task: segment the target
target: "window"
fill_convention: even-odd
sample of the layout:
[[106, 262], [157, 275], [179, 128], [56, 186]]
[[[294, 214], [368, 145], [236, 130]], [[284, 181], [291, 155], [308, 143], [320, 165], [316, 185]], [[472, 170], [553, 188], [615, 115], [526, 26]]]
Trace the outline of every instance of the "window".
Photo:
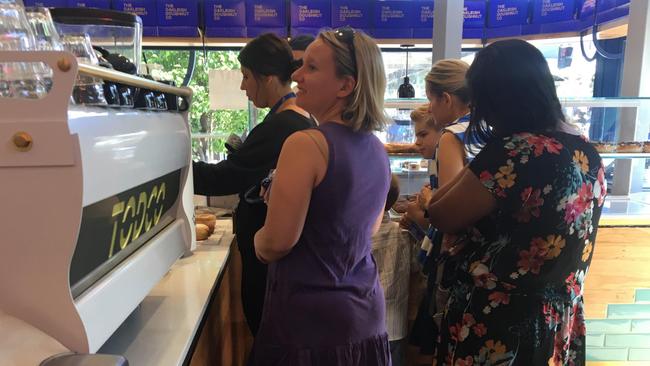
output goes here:
[[[226, 150], [224, 144], [228, 136], [232, 133], [243, 135], [249, 128], [249, 110], [210, 110], [208, 95], [208, 70], [213, 69], [220, 69], [231, 70], [240, 68], [236, 51], [195, 51], [196, 61], [193, 76], [188, 86], [194, 91], [189, 119], [193, 136], [192, 146], [193, 154], [193, 159], [212, 162], [224, 159]], [[144, 53], [146, 61], [149, 65], [150, 72], [154, 78], [169, 80], [173, 80], [177, 85], [181, 85], [187, 71], [191, 51], [185, 50], [146, 50]]]

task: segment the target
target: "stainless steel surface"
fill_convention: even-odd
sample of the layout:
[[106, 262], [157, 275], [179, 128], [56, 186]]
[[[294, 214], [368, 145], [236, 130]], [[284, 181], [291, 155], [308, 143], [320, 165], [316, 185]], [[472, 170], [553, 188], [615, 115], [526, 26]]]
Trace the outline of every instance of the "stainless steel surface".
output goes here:
[[150, 90], [173, 94], [184, 97], [191, 97], [192, 93], [192, 89], [185, 87], [182, 88], [170, 86], [165, 84], [150, 80], [100, 67], [83, 64], [80, 63], [78, 66], [80, 74], [96, 77], [106, 80], [137, 87], [149, 89]]

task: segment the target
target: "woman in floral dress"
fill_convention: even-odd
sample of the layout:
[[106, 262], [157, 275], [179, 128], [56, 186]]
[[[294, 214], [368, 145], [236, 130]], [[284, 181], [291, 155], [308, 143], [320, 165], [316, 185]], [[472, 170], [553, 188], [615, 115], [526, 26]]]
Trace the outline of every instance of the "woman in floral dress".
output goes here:
[[598, 223], [606, 190], [604, 171], [600, 157], [588, 141], [565, 121], [548, 66], [542, 54], [532, 45], [520, 40], [497, 41], [479, 52], [467, 75], [471, 96], [471, 118], [468, 134], [486, 144], [473, 161], [450, 183], [435, 192], [428, 210], [431, 223], [442, 231], [466, 236], [466, 241], [450, 251], [463, 257], [453, 279], [452, 292], [447, 307], [438, 349], [438, 365], [585, 365], [585, 325], [582, 287], [592, 256]]

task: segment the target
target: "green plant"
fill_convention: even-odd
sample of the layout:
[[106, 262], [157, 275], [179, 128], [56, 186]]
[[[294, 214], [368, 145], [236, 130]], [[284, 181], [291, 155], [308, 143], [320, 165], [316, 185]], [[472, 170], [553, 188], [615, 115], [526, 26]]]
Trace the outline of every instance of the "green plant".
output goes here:
[[[209, 106], [208, 73], [210, 69], [227, 70], [240, 69], [236, 51], [210, 51], [206, 52], [196, 51], [196, 61], [193, 76], [188, 86], [193, 90], [193, 96], [189, 118], [192, 133], [203, 133], [218, 134], [222, 137], [212, 138], [193, 139], [192, 146], [195, 158], [203, 160], [214, 160], [218, 153], [226, 153], [224, 145], [225, 139], [230, 133], [243, 134], [248, 128], [248, 110], [224, 110], [212, 111]], [[186, 73], [190, 55], [190, 51], [184, 50], [146, 50], [145, 54], [148, 64], [160, 65], [162, 69], [151, 71], [158, 77], [173, 81], [180, 86]], [[207, 123], [201, 124], [202, 114]]]

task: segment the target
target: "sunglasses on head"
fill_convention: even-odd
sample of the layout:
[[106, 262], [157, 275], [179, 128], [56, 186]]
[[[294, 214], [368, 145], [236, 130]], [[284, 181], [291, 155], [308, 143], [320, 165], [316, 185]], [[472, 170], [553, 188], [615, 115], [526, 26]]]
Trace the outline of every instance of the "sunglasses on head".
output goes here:
[[346, 26], [334, 30], [334, 34], [337, 39], [347, 45], [352, 56], [353, 66], [353, 70], [356, 79], [357, 69], [357, 64], [355, 48], [354, 43], [354, 39], [356, 31], [352, 27]]

